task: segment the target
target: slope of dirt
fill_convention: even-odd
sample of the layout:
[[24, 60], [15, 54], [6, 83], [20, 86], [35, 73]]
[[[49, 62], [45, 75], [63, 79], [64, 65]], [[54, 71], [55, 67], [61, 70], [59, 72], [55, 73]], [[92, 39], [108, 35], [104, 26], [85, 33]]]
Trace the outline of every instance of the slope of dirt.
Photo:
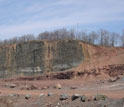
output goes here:
[[[107, 79], [111, 77], [119, 77], [124, 75], [124, 48], [120, 47], [109, 47], [99, 46], [91, 45], [80, 42], [80, 43], [84, 48], [83, 47], [84, 58], [85, 58], [83, 62], [76, 67], [72, 68], [70, 71], [80, 72], [78, 73], [84, 76], [83, 77], [83, 78], [94, 77], [96, 79]], [[98, 77], [100, 78], [97, 78]]]
[[101, 67], [109, 65], [124, 64], [124, 48], [118, 47], [110, 47], [96, 46], [87, 44], [80, 42], [80, 43], [84, 48], [84, 59], [85, 57], [84, 61], [78, 66], [74, 68], [76, 69], [73, 70], [80, 71], [85, 69], [89, 70], [87, 69], [97, 68], [101, 68]]

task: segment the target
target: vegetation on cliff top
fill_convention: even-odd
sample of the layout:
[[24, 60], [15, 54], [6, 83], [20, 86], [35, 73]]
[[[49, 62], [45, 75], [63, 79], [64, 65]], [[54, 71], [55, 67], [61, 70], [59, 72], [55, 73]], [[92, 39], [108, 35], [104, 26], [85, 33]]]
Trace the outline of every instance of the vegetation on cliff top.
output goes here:
[[96, 32], [94, 31], [87, 33], [89, 32], [83, 31], [78, 31], [78, 32], [74, 30], [68, 30], [64, 28], [62, 29], [56, 30], [49, 32], [48, 31], [40, 33], [38, 36], [34, 36], [33, 34], [29, 34], [19, 37], [14, 37], [10, 39], [5, 39], [7, 40], [0, 41], [0, 45], [13, 44], [17, 43], [21, 43], [30, 41], [35, 40], [51, 40], [49, 41], [54, 40], [81, 40], [86, 43], [98, 45], [107, 46], [124, 46], [124, 29], [122, 32], [122, 34], [121, 34], [114, 32], [110, 32], [106, 30], [104, 30], [102, 29]]

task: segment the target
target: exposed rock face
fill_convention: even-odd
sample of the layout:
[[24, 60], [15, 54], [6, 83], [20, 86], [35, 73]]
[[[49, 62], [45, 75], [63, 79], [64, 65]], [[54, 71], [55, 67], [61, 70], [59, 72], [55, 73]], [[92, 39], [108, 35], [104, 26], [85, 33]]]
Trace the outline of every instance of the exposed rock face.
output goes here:
[[1, 76], [3, 76], [9, 73], [11, 74], [14, 73], [33, 73], [35, 72], [42, 73], [46, 71], [63, 71], [67, 69], [69, 69], [78, 65], [84, 58], [83, 52], [82, 45], [80, 45], [78, 41], [74, 40], [69, 40], [65, 41], [34, 41], [11, 45], [5, 46], [0, 47], [0, 73], [4, 75]]

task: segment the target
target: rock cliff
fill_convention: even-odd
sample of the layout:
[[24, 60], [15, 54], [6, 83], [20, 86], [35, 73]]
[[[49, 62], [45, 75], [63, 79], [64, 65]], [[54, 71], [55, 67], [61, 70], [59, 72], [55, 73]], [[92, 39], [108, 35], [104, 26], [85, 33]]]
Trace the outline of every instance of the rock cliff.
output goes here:
[[84, 58], [83, 49], [83, 47], [78, 41], [74, 40], [65, 40], [49, 41], [43, 40], [45, 41], [33, 41], [17, 44], [2, 46], [0, 48], [0, 70], [1, 76], [7, 75], [10, 74], [22, 73], [26, 74], [39, 73], [55, 71], [63, 71], [71, 68], [76, 66], [82, 62]]

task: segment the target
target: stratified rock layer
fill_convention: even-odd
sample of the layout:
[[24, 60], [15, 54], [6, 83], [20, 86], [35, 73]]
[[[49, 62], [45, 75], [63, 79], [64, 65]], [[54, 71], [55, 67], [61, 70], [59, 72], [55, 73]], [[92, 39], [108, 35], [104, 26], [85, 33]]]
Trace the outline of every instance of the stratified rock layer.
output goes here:
[[34, 41], [17, 44], [2, 46], [0, 48], [0, 73], [3, 74], [2, 76], [10, 74], [20, 73], [24, 74], [29, 73], [39, 73], [55, 71], [63, 71], [67, 69], [69, 69], [78, 65], [84, 58], [83, 52], [83, 48], [81, 44], [79, 44], [79, 42], [75, 40], [61, 40], [59, 41]]

